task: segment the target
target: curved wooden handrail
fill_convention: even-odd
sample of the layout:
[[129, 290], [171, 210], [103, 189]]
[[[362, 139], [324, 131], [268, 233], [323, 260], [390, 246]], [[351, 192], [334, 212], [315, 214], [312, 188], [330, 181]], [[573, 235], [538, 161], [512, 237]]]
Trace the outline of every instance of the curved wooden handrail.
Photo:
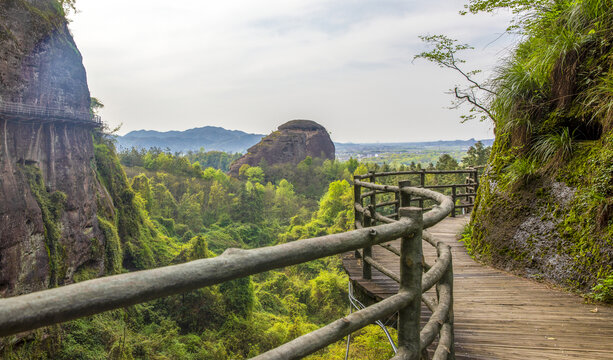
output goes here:
[[[396, 222], [393, 215], [385, 215], [378, 213], [377, 209], [389, 206], [402, 207], [411, 202], [410, 197], [416, 196], [422, 199], [432, 200], [437, 204], [423, 214], [423, 230], [438, 223], [455, 210], [454, 201], [449, 197], [424, 187], [403, 186], [401, 181], [398, 186], [374, 183], [373, 180], [378, 177], [392, 175], [413, 174], [417, 172], [395, 172], [382, 174], [372, 173], [367, 175], [354, 177], [354, 205], [356, 229], [367, 228], [373, 221], [388, 224]], [[437, 284], [436, 290], [438, 301], [422, 296], [422, 301], [433, 311], [429, 320], [420, 332], [420, 351], [423, 352], [439, 335], [439, 341], [435, 354], [435, 358], [440, 359], [454, 358], [453, 335], [453, 281], [452, 258], [450, 246], [438, 241], [431, 234], [424, 230], [421, 238], [437, 249], [437, 261], [431, 266], [424, 264], [425, 273], [422, 278], [421, 290], [423, 294]], [[370, 274], [370, 266], [397, 282], [401, 283], [401, 277], [372, 258], [370, 248], [364, 248], [361, 253], [365, 278]], [[379, 203], [376, 196], [382, 194], [395, 194], [395, 201], [385, 200]], [[401, 251], [388, 244], [378, 244], [396, 255], [401, 255]], [[405, 353], [399, 351], [398, 355], [393, 359], [403, 359], [407, 358]], [[363, 201], [368, 198], [371, 203], [367, 206], [363, 206]], [[456, 185], [440, 185], [435, 188], [451, 187]], [[370, 190], [364, 193], [360, 192], [362, 188]], [[370, 178], [371, 182], [363, 181], [364, 178]], [[465, 184], [470, 187], [475, 184]]]
[[[473, 167], [468, 169], [448, 170], [433, 170], [405, 171], [385, 172], [379, 173], [371, 172], [367, 174], [359, 175], [354, 175], [354, 182], [357, 186], [362, 187], [360, 184], [368, 184], [379, 185], [375, 187], [369, 186], [363, 186], [370, 190], [365, 192], [360, 192], [359, 198], [356, 196], [356, 201], [370, 198], [372, 203], [374, 198], [378, 195], [388, 193], [394, 186], [382, 184], [376, 184], [377, 179], [383, 177], [389, 177], [393, 180], [399, 177], [411, 175], [419, 175], [419, 181], [412, 185], [409, 181], [405, 181], [404, 186], [409, 186], [417, 188], [434, 189], [446, 191], [450, 192], [451, 198], [454, 205], [450, 215], [455, 218], [457, 209], [462, 213], [469, 212], [474, 206], [474, 202], [479, 185], [479, 172], [483, 167]], [[439, 184], [441, 183], [427, 184], [428, 174], [435, 177], [438, 175], [466, 175], [463, 183]], [[429, 210], [433, 208], [423, 205], [429, 198], [420, 196], [413, 196], [411, 202], [417, 202], [419, 206], [425, 210]], [[375, 204], [375, 207], [398, 206], [393, 200]], [[370, 182], [365, 182], [366, 178]], [[410, 203], [405, 205], [410, 207]]]
[[363, 179], [375, 177], [382, 177], [400, 175], [409, 175], [432, 174], [471, 174], [484, 167], [474, 167], [474, 168], [455, 170], [432, 170], [410, 171], [398, 171], [390, 172], [372, 173], [361, 175], [355, 175], [353, 179]]

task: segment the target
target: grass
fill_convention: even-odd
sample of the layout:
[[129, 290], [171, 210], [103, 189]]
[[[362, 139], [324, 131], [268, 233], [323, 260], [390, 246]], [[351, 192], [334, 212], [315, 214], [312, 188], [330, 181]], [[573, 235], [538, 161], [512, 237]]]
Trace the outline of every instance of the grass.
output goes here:
[[560, 131], [546, 134], [537, 138], [532, 146], [534, 156], [542, 163], [546, 163], [553, 159], [557, 162], [567, 160], [571, 155], [574, 149], [575, 145], [571, 134], [569, 128], [565, 127]]

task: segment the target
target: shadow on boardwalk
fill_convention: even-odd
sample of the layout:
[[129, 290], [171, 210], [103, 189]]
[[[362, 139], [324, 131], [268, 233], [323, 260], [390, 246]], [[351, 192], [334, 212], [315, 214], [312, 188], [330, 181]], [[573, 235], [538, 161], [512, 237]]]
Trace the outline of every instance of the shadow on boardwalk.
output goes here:
[[[456, 240], [457, 235], [468, 221], [467, 217], [449, 218], [429, 229], [434, 236], [452, 247], [454, 268], [454, 295], [456, 359], [613, 359], [613, 308], [587, 304], [580, 297], [550, 288], [545, 285], [509, 274], [478, 263], [469, 257], [463, 245]], [[378, 298], [384, 298], [397, 292], [398, 287], [396, 283], [374, 269], [372, 280], [361, 279], [361, 267], [352, 254], [344, 254], [343, 263], [351, 278], [357, 281], [359, 286]], [[374, 258], [398, 272], [398, 257], [381, 247], [373, 247]], [[434, 256], [430, 246], [424, 245], [426, 261], [431, 262]]]

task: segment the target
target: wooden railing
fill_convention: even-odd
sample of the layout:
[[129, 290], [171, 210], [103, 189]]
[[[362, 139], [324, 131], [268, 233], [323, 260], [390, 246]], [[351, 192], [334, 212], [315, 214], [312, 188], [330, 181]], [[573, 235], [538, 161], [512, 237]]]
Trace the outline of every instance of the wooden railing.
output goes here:
[[[418, 214], [423, 212], [424, 201], [429, 200], [438, 203], [424, 214], [421, 238], [437, 249], [437, 259], [434, 265], [429, 265], [424, 262], [421, 241], [406, 243], [403, 238], [400, 250], [389, 244], [382, 243], [376, 244], [399, 256], [400, 274], [386, 267], [372, 257], [372, 246], [365, 247], [356, 253], [362, 260], [362, 279], [372, 279], [372, 267], [399, 283], [400, 291], [405, 287], [403, 276], [408, 270], [407, 263], [421, 269], [425, 272], [419, 293], [423, 294], [437, 282], [435, 299], [424, 294], [420, 298], [432, 312], [432, 316], [421, 332], [418, 351], [423, 359], [428, 359], [427, 349], [438, 335], [439, 341], [434, 353], [434, 359], [455, 359], [453, 335], [453, 272], [450, 246], [436, 240], [431, 234], [424, 230], [438, 222], [443, 218], [430, 219], [430, 213], [435, 213], [454, 216], [455, 204], [451, 199], [439, 193], [426, 189], [407, 186], [410, 182], [406, 180], [399, 181], [398, 186], [394, 186], [374, 183], [377, 178], [418, 173], [424, 180], [426, 172], [396, 172], [381, 174], [373, 173], [363, 176], [354, 176], [355, 229], [376, 228], [378, 223], [391, 224], [401, 220], [409, 214]], [[419, 314], [420, 304], [418, 297], [412, 304], [411, 315]], [[379, 212], [379, 208], [394, 207], [394, 212], [386, 215]], [[402, 312], [398, 312], [399, 342], [403, 321]], [[410, 261], [406, 261], [405, 247], [410, 247], [409, 253], [413, 255]], [[410, 207], [412, 202], [418, 202], [421, 207]], [[368, 177], [371, 182], [357, 180]], [[445, 211], [437, 212], [441, 207], [448, 207]], [[383, 202], [378, 202], [377, 197], [384, 197]], [[364, 199], [368, 199], [369, 204], [365, 206]], [[443, 185], [438, 185], [434, 188], [443, 188]], [[362, 193], [362, 188], [370, 191]], [[394, 199], [390, 200], [392, 194]]]
[[[0, 300], [0, 336], [6, 336], [90, 315], [204, 287], [282, 267], [298, 264], [324, 257], [362, 249], [365, 260], [369, 255], [368, 249], [398, 238], [402, 239], [402, 246], [398, 251], [401, 273], [395, 277], [401, 286], [397, 294], [338, 320], [256, 357], [256, 359], [296, 359], [301, 358], [337, 341], [371, 323], [398, 313], [398, 353], [393, 359], [419, 359], [423, 350], [439, 334], [439, 345], [435, 354], [436, 359], [453, 358], [452, 272], [451, 253], [448, 246], [434, 241], [423, 229], [431, 226], [445, 218], [453, 209], [451, 198], [430, 190], [407, 187], [392, 187], [355, 182], [362, 187], [368, 187], [376, 191], [393, 191], [401, 197], [395, 220], [376, 214], [375, 210], [358, 209], [357, 216], [384, 224], [337, 234], [301, 240], [274, 246], [247, 250], [229, 249], [219, 256], [181, 264], [105, 277], [65, 286]], [[439, 254], [438, 260], [431, 266], [422, 264], [422, 237], [437, 247]], [[405, 207], [409, 194], [438, 202], [436, 207], [424, 214], [420, 208]], [[434, 311], [431, 318], [420, 333], [420, 302], [421, 298]], [[422, 293], [436, 285], [438, 299], [422, 298]], [[370, 258], [369, 266], [378, 266]]]
[[0, 115], [3, 115], [15, 118], [31, 120], [55, 120], [77, 122], [92, 123], [96, 125], [101, 125], [102, 121], [100, 116], [91, 113], [87, 111], [73, 111], [67, 106], [61, 106], [57, 108], [53, 108], [19, 103], [8, 102], [0, 100]]
[[[367, 179], [370, 183], [374, 183], [379, 179], [385, 179], [380, 183], [389, 184], [389, 180], [396, 181], [401, 186], [412, 186], [440, 191], [450, 190], [448, 195], [451, 197], [454, 207], [450, 216], [455, 217], [459, 211], [469, 212], [473, 208], [476, 195], [479, 185], [479, 171], [480, 167], [457, 170], [432, 170], [410, 171], [385, 172], [377, 173], [371, 172], [367, 174], [354, 176], [354, 180], [363, 180]], [[428, 174], [434, 177], [442, 175], [453, 175], [464, 176], [463, 183], [450, 184], [428, 183], [427, 178]], [[425, 211], [431, 210], [432, 206], [427, 206], [427, 199], [419, 196], [409, 196], [407, 206], [416, 206], [421, 208]], [[361, 194], [361, 199], [369, 198], [372, 204], [374, 200], [373, 196], [381, 192], [372, 190]], [[376, 208], [392, 205], [398, 205], [398, 197], [396, 199], [376, 204]], [[414, 178], [407, 181], [408, 177]], [[398, 180], [401, 178], [406, 178], [403, 180]]]

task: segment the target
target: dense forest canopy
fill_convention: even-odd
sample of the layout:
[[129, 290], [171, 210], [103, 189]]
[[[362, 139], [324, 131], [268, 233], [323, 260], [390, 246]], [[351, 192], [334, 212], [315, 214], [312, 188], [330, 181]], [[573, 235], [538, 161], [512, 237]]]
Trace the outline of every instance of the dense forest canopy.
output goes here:
[[[143, 150], [125, 150], [117, 156], [111, 137], [101, 133], [96, 136], [96, 167], [99, 178], [113, 199], [113, 206], [100, 204], [99, 222], [107, 240], [104, 252], [107, 275], [167, 265], [220, 255], [228, 247], [253, 248], [350, 230], [353, 222], [353, 193], [350, 183], [352, 174], [392, 170], [392, 166], [358, 162], [353, 159], [343, 162], [308, 157], [296, 166], [280, 164], [241, 168], [238, 178], [229, 177], [223, 170], [235, 155], [203, 151], [174, 154], [157, 149]], [[8, 359], [33, 358], [75, 359], [200, 358], [213, 359], [246, 358], [275, 347], [344, 315], [347, 310], [347, 278], [340, 265], [340, 257], [331, 257], [218, 285], [163, 299], [74, 321], [55, 327], [34, 331], [34, 341], [4, 347], [3, 356]], [[354, 357], [373, 359], [389, 358], [392, 354], [380, 330], [368, 327], [356, 338], [351, 350]], [[446, 169], [482, 164], [487, 149], [478, 144], [466, 154], [463, 165], [448, 155], [441, 155], [435, 166]], [[312, 359], [344, 358], [344, 345], [339, 343], [319, 352]], [[96, 277], [96, 272], [83, 269], [75, 277], [76, 282]], [[427, 180], [436, 183], [439, 179], [432, 177]]]

